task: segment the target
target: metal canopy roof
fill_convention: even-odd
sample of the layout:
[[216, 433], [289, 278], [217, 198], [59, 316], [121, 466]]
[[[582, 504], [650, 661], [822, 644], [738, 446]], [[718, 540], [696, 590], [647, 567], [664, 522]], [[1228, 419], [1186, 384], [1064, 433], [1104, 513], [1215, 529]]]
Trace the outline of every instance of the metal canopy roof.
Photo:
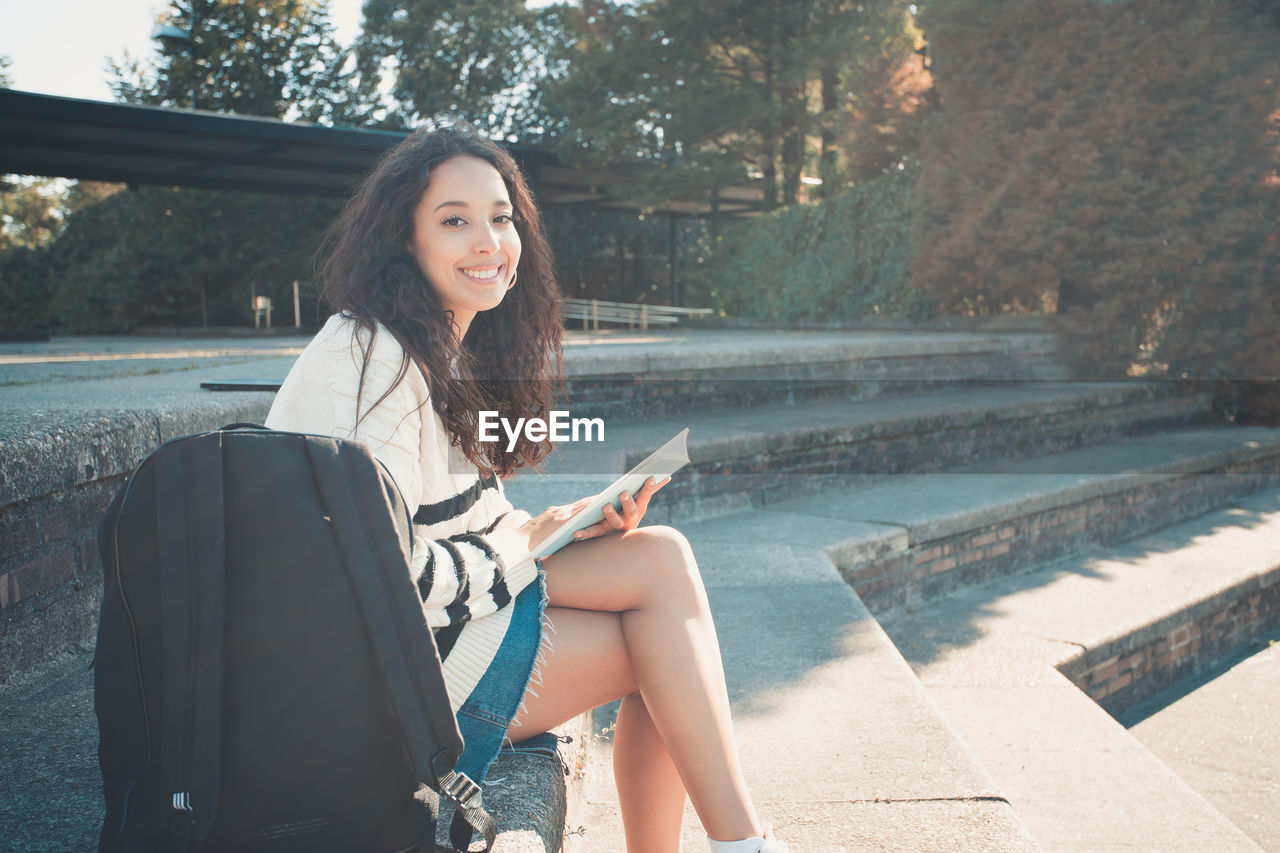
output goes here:
[[[179, 186], [289, 194], [335, 195], [345, 193], [370, 171], [380, 154], [407, 136], [409, 132], [326, 126], [264, 118], [86, 100], [0, 89], [0, 172], [151, 185]], [[607, 187], [638, 179], [638, 170], [623, 164], [592, 174], [560, 164], [553, 151], [508, 145], [542, 204], [573, 204], [605, 210], [636, 210], [637, 205], [608, 197]], [[759, 190], [733, 187], [720, 195], [719, 210], [728, 217], [760, 210]], [[707, 216], [711, 203], [673, 202], [657, 205], [656, 213], [677, 216]]]

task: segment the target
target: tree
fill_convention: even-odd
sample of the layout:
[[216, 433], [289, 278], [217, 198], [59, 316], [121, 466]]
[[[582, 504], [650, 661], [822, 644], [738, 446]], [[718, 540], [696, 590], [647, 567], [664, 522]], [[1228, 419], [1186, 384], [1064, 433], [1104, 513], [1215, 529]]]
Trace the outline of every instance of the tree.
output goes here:
[[328, 14], [328, 3], [314, 0], [171, 0], [164, 21], [192, 34], [190, 40], [164, 40], [152, 62], [127, 57], [107, 63], [115, 79], [111, 86], [117, 98], [125, 102], [331, 123], [352, 122], [361, 116], [362, 104], [354, 97], [348, 53], [336, 42]]
[[1280, 320], [1280, 136], [1276, 81], [1280, 76], [1280, 30], [1246, 4], [1226, 0], [1138, 0], [1109, 6], [1083, 0], [1047, 4], [961, 0], [930, 6], [922, 21], [941, 67], [935, 70], [940, 107], [924, 140], [923, 170], [917, 189], [915, 285], [931, 293], [944, 310], [968, 313], [1036, 312], [1073, 314], [1091, 335], [1078, 354], [1087, 370], [1106, 376], [1144, 371], [1199, 378], [1280, 375], [1280, 346], [1273, 331]]
[[569, 74], [552, 88], [551, 99], [568, 117], [576, 132], [561, 144], [566, 155], [588, 162], [629, 156], [658, 162], [669, 177], [662, 189], [681, 188], [688, 197], [703, 197], [750, 174], [760, 180], [765, 208], [801, 201], [803, 175], [823, 170], [839, 183], [838, 118], [867, 67], [896, 66], [914, 45], [905, 4], [890, 0], [715, 0], [699, 3], [659, 0], [632, 3], [586, 0], [572, 18], [579, 36], [567, 53]]
[[[54, 321], [67, 331], [117, 332], [142, 324], [174, 325], [244, 323], [249, 319], [250, 292], [310, 277], [312, 255], [321, 230], [337, 213], [339, 200], [274, 196], [157, 187], [116, 194], [98, 204], [88, 204], [90, 194], [80, 190], [82, 208], [70, 216], [45, 265], [57, 272], [46, 280], [57, 283], [51, 309]], [[114, 63], [116, 95], [133, 103], [186, 107], [194, 103], [201, 109], [313, 121], [344, 121], [359, 115], [363, 109], [353, 93], [346, 55], [333, 39], [326, 3], [297, 0], [171, 0], [166, 20], [194, 32], [194, 45], [164, 43], [148, 62], [127, 59]]]
[[7, 176], [0, 184], [0, 333], [47, 331], [49, 324], [50, 285], [46, 267], [48, 248], [61, 229], [63, 222], [59, 205], [61, 191], [55, 181]]
[[[319, 234], [335, 214], [335, 201], [321, 198], [290, 198], [285, 216], [278, 198], [250, 193], [201, 191], [146, 187], [115, 195], [71, 215], [47, 262], [57, 286], [52, 313], [64, 331], [104, 333], [126, 332], [140, 325], [190, 326], [248, 324], [252, 292], [285, 301], [292, 279], [307, 279]], [[287, 311], [280, 312], [284, 321], [292, 320]]]
[[51, 242], [60, 233], [62, 222], [62, 190], [59, 182], [52, 179], [9, 179], [4, 187], [0, 187], [0, 252], [16, 246], [33, 249]]
[[543, 83], [558, 70], [548, 63], [553, 45], [565, 38], [564, 11], [559, 5], [531, 11], [521, 0], [368, 0], [364, 7], [365, 25], [356, 47], [361, 85], [366, 93], [380, 88], [385, 74], [389, 78], [384, 121], [411, 127], [433, 117], [467, 121], [494, 139], [544, 144], [558, 132], [562, 123], [542, 101]]

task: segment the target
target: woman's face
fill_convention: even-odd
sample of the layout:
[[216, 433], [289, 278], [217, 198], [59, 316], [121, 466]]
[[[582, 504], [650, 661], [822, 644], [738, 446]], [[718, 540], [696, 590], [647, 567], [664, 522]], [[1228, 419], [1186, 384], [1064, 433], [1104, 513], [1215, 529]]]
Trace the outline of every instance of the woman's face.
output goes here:
[[415, 209], [410, 250], [445, 308], [453, 313], [459, 341], [463, 337], [476, 313], [499, 306], [520, 260], [521, 242], [512, 220], [513, 209], [505, 183], [497, 170], [485, 160], [461, 155], [443, 162], [432, 169], [427, 187]]

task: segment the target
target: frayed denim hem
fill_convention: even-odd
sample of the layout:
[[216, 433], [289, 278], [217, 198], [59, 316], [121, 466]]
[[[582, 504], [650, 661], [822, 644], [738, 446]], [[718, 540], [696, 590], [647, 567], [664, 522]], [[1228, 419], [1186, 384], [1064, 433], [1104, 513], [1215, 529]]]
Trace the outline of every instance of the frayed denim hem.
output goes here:
[[481, 784], [500, 748], [509, 742], [506, 731], [518, 712], [522, 712], [525, 692], [542, 685], [540, 669], [553, 628], [543, 631], [547, 595], [544, 578], [540, 571], [535, 581], [519, 594], [512, 604], [513, 612], [507, 631], [491, 664], [455, 716], [464, 741], [464, 750], [455, 769]]

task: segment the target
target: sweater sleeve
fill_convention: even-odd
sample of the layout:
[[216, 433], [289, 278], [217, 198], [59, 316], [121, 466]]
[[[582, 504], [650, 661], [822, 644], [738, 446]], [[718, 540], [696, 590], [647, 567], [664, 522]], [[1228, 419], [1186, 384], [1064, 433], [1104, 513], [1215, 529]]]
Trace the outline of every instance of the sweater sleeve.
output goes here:
[[[338, 414], [339, 434], [364, 442], [391, 473], [415, 518], [415, 538], [411, 568], [429, 624], [434, 628], [460, 624], [499, 610], [535, 578], [537, 569], [527, 546], [527, 537], [517, 532], [529, 515], [513, 509], [497, 484], [503, 512], [485, 530], [467, 531], [438, 538], [423, 534], [425, 529], [457, 518], [470, 490], [483, 495], [486, 483], [497, 483], [492, 477], [475, 482], [473, 470], [455, 477], [448, 472], [447, 443], [440, 434], [441, 426], [432, 409], [427, 384], [418, 368], [410, 362], [402, 378], [403, 351], [388, 332], [381, 330], [375, 338], [358, 403], [363, 417], [356, 418], [356, 386], [343, 369], [330, 372], [330, 390], [339, 410], [349, 413], [345, 418]], [[466, 483], [461, 495], [447, 484]]]

